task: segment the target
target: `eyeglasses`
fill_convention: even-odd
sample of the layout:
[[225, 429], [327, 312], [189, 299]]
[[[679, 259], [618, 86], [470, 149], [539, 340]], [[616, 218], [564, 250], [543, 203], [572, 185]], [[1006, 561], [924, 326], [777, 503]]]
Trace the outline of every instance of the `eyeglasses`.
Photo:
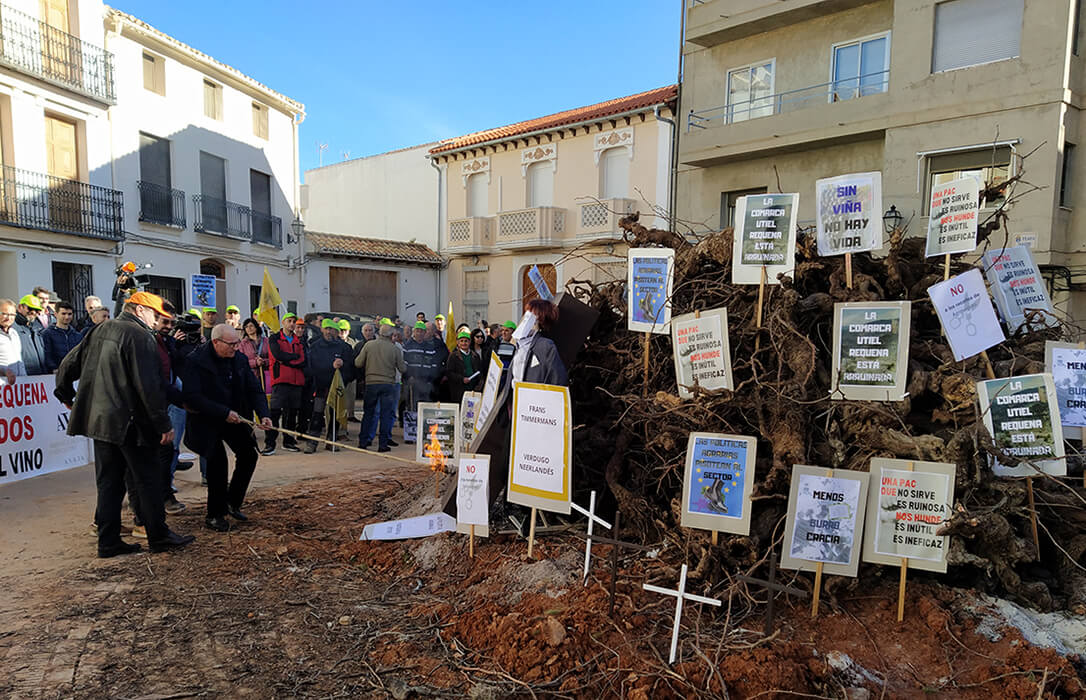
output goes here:
[[215, 339], [215, 343], [216, 342], [222, 343], [230, 347], [236, 348], [240, 346], [240, 340], [231, 342], [226, 341], [219, 339]]

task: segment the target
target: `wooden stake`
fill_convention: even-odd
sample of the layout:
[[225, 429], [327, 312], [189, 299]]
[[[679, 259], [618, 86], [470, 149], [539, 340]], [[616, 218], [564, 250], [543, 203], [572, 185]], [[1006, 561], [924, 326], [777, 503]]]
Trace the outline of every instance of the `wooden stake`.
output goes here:
[[644, 332], [643, 349], [643, 396], [647, 396], [648, 388], [648, 380], [651, 332]]
[[898, 623], [903, 621], [904, 609], [906, 593], [906, 581], [908, 566], [908, 557], [902, 557], [901, 562], [898, 599], [897, 619]]
[[761, 269], [761, 277], [759, 285], [759, 290], [756, 308], [756, 328], [760, 329], [762, 326], [765, 289], [767, 284], [767, 271], [766, 266], [763, 265]]
[[853, 289], [853, 281], [852, 258], [851, 253], [845, 252], [845, 261], [846, 283], [848, 289]]
[[715, 547], [718, 543], [718, 531], [713, 530], [711, 534], [711, 544]]
[[438, 500], [440, 499], [440, 473], [435, 471], [435, 499]]
[[1030, 518], [1031, 532], [1035, 548], [1037, 561], [1040, 561], [1039, 538], [1038, 534], [1037, 515], [1034, 495], [1033, 482], [1033, 477], [1027, 477], [1027, 494], [1030, 513]]
[[530, 527], [528, 545], [528, 557], [532, 559], [533, 553], [534, 541], [536, 525], [536, 519], [537, 509], [533, 506], [530, 516], [531, 520]]
[[950, 269], [951, 257], [948, 252], [944, 257], [944, 281], [948, 280], [950, 275]]
[[816, 565], [814, 587], [812, 602], [811, 617], [813, 618], [817, 617], [820, 598], [821, 585], [824, 563], [819, 561]]
[[996, 375], [992, 364], [986, 351], [986, 350], [980, 353], [983, 360], [985, 364], [985, 368], [986, 374], [989, 379], [995, 379]]
[[474, 555], [475, 524], [471, 524], [469, 527], [469, 557], [473, 558]]

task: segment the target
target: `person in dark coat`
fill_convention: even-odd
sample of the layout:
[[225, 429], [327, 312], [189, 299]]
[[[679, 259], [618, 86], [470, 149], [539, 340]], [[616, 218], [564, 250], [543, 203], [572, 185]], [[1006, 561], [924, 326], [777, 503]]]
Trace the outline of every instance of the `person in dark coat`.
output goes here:
[[41, 333], [41, 327], [37, 322], [37, 316], [42, 310], [38, 298], [31, 294], [21, 298], [17, 307], [15, 328], [20, 337], [22, 350], [22, 358], [26, 374], [32, 376], [50, 373], [46, 362], [44, 342]]
[[161, 297], [139, 291], [129, 297], [119, 318], [92, 327], [79, 345], [63, 359], [57, 372], [55, 395], [70, 411], [67, 434], [85, 436], [94, 440], [96, 480], [98, 495], [95, 518], [98, 534], [98, 555], [103, 558], [140, 551], [139, 545], [126, 543], [120, 538], [121, 507], [125, 492], [125, 476], [128, 471], [137, 493], [150, 549], [155, 552], [183, 547], [196, 538], [175, 533], [167, 527], [162, 496], [162, 471], [156, 458], [157, 446], [172, 443], [173, 432], [166, 406], [166, 395], [159, 369], [158, 352], [151, 328], [157, 314], [164, 313]]
[[[336, 370], [340, 370], [344, 386], [354, 377], [353, 351], [347, 343], [340, 339], [338, 325], [332, 318], [322, 320], [321, 337], [309, 345], [309, 362], [314, 390], [311, 415], [308, 417], [309, 435], [320, 437], [325, 430], [325, 408], [331, 384]], [[303, 453], [312, 454], [317, 450], [316, 441], [306, 440], [303, 449]]]
[[546, 335], [558, 321], [558, 307], [551, 302], [541, 299], [534, 299], [528, 304], [526, 316], [513, 335], [516, 342], [516, 353], [513, 358], [512, 377], [514, 381], [564, 386], [568, 384], [567, 371], [561, 359], [556, 346]]
[[[186, 361], [182, 382], [182, 399], [189, 411], [185, 440], [186, 446], [207, 459], [207, 475], [208, 489], [206, 525], [216, 531], [229, 531], [228, 514], [238, 521], [248, 521], [241, 508], [258, 459], [257, 444], [252, 428], [240, 420], [256, 414], [265, 430], [272, 428], [266, 396], [249, 367], [245, 356], [237, 352], [240, 342], [238, 331], [227, 324], [219, 324], [212, 329], [211, 339], [193, 352]], [[228, 467], [225, 446], [229, 446], [235, 456], [234, 473], [228, 484]]]
[[456, 349], [450, 354], [446, 363], [445, 375], [448, 382], [451, 403], [461, 404], [464, 392], [477, 391], [484, 377], [482, 373], [483, 359], [476, 351], [471, 348], [471, 335], [469, 331], [463, 330], [458, 333]]
[[74, 317], [74, 309], [71, 304], [62, 301], [57, 304], [56, 319], [56, 324], [41, 333], [44, 347], [45, 368], [49, 372], [55, 372], [63, 359], [81, 340], [82, 334], [71, 325]]

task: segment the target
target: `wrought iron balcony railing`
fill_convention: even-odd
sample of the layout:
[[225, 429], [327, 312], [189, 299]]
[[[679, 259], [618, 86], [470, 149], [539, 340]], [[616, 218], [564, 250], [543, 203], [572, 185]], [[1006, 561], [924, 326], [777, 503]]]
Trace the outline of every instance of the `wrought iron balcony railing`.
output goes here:
[[251, 225], [251, 211], [249, 207], [236, 203], [202, 194], [193, 195], [195, 215], [194, 228], [195, 232], [214, 234], [244, 240], [251, 240], [252, 236]]
[[282, 248], [282, 218], [259, 211], [251, 210], [252, 241]]
[[116, 104], [113, 73], [113, 55], [102, 48], [83, 41], [36, 18], [0, 3], [0, 63], [43, 80], [112, 104]]
[[123, 240], [123, 195], [119, 191], [82, 182], [55, 177], [45, 174], [3, 166], [0, 182], [0, 223], [25, 228], [43, 230], [109, 240]]
[[140, 201], [139, 221], [184, 229], [186, 225], [185, 204], [185, 191], [164, 187], [157, 184], [145, 181], [137, 181]]

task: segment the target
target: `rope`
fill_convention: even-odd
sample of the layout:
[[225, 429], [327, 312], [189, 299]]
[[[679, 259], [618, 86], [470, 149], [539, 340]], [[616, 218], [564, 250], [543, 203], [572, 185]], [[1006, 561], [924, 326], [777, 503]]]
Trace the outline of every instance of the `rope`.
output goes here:
[[[309, 435], [281, 428], [273, 428], [272, 430], [304, 440], [309, 440], [334, 446], [334, 447], [364, 454], [371, 456], [375, 456], [408, 464], [415, 466], [422, 466], [418, 462], [384, 453], [377, 452], [360, 448], [350, 445], [329, 440], [319, 437]], [[239, 416], [241, 422], [258, 429], [265, 430], [262, 426], [255, 422]]]

